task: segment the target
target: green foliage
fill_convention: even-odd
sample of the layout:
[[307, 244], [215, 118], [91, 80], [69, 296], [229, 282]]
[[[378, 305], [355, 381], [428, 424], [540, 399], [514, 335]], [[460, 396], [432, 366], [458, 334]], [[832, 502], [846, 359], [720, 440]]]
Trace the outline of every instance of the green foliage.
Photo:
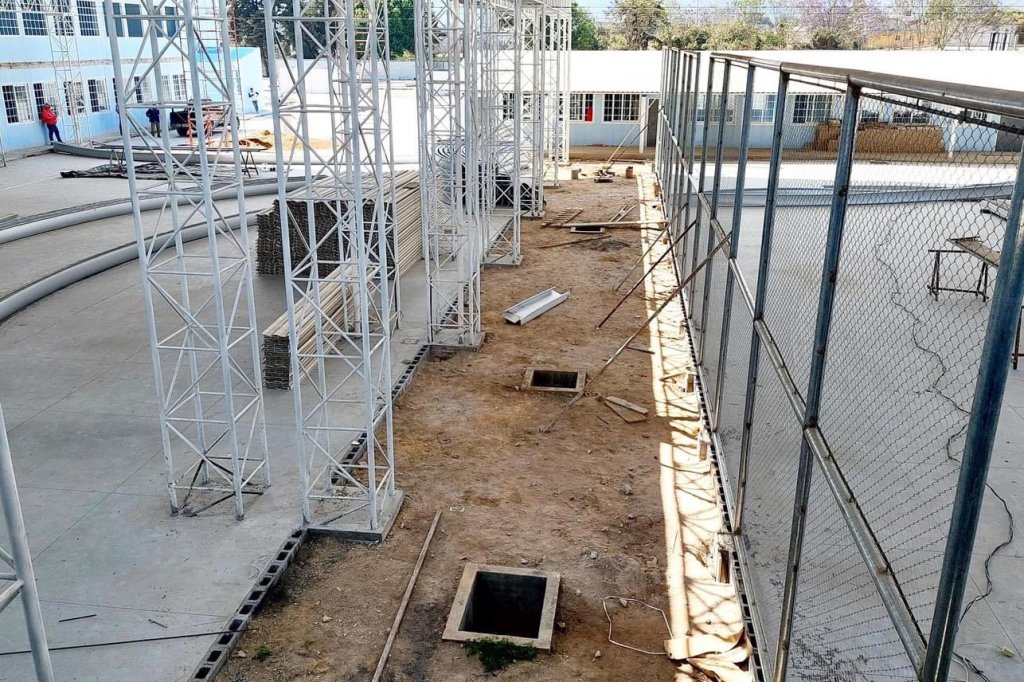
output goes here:
[[686, 26], [678, 25], [670, 27], [661, 37], [661, 42], [666, 45], [689, 50], [756, 50], [783, 49], [788, 46], [789, 26], [769, 27], [754, 25], [740, 21], [734, 21], [703, 26]]
[[265, 644], [261, 644], [256, 647], [254, 654], [254, 659], [260, 662], [264, 661], [271, 656], [273, 652], [271, 648]]
[[849, 49], [850, 46], [845, 37], [839, 32], [820, 29], [813, 33], [810, 40], [807, 45], [803, 46], [805, 49], [824, 50], [834, 50]]
[[590, 12], [573, 1], [572, 6], [572, 25], [571, 48], [575, 50], [596, 50], [601, 49], [598, 38], [597, 26]]
[[532, 646], [517, 645], [506, 639], [483, 638], [479, 640], [466, 642], [467, 655], [474, 655], [479, 658], [486, 672], [495, 672], [503, 669], [515, 662], [521, 660], [534, 660], [537, 655], [537, 649]]
[[617, 33], [624, 39], [626, 49], [639, 50], [647, 49], [651, 44], [660, 42], [658, 37], [668, 24], [668, 13], [659, 0], [615, 0], [611, 13]]
[[414, 0], [388, 0], [388, 20], [390, 52], [392, 59], [411, 57], [415, 52], [415, 17]]

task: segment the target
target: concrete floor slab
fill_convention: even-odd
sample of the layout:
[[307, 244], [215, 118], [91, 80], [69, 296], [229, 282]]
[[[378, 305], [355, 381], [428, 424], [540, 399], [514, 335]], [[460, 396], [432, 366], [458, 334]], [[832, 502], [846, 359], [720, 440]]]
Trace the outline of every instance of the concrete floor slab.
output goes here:
[[159, 424], [157, 416], [145, 417], [105, 414], [99, 420], [96, 415], [71, 412], [59, 412], [46, 410], [10, 431], [10, 443], [19, 486], [64, 490], [111, 492], [129, 477], [160, 449]]
[[[33, 557], [40, 557], [45, 550], [97, 504], [105, 498], [108, 493], [99, 491], [91, 492], [60, 490], [23, 486], [19, 483], [19, 495], [24, 519], [26, 523], [30, 549]], [[55, 499], [60, 499], [60, 504], [54, 504]], [[0, 521], [5, 517], [0, 510]]]
[[110, 359], [79, 360], [35, 357], [30, 355], [0, 355], [0, 393], [4, 406], [17, 407], [39, 410], [49, 407], [118, 363]]

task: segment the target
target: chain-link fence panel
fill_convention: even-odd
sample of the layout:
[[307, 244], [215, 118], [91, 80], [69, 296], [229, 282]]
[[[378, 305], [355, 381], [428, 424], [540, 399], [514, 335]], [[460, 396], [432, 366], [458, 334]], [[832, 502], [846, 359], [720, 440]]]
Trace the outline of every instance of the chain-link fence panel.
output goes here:
[[795, 609], [787, 679], [826, 682], [913, 682], [917, 676], [905, 649], [894, 631], [888, 614], [865, 564], [858, 552], [837, 504], [815, 464], [812, 476], [798, 583], [798, 601]]
[[[1016, 172], [1016, 155], [994, 155], [987, 151], [993, 130], [935, 106], [893, 97], [866, 95], [862, 102], [828, 356], [820, 424], [835, 457], [886, 557], [907, 603], [925, 634], [930, 627], [962, 454], [1006, 223], [1005, 219], [988, 211], [1010, 197]], [[903, 119], [913, 123], [898, 126], [877, 121]]]

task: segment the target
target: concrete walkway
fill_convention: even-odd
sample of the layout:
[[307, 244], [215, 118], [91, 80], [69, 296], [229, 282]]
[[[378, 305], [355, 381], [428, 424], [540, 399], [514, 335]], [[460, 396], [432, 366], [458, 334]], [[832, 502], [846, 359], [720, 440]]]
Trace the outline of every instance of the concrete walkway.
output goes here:
[[[263, 496], [247, 499], [245, 520], [235, 521], [232, 505], [220, 505], [194, 518], [171, 517], [165, 488], [163, 459], [137, 263], [133, 262], [69, 287], [0, 323], [0, 399], [3, 403], [57, 680], [176, 680], [188, 676], [247, 593], [259, 574], [300, 519], [292, 393], [267, 391], [266, 408], [273, 485]], [[130, 241], [130, 217], [55, 232], [0, 246], [0, 291], [7, 291], [64, 262], [100, 251], [105, 243]], [[13, 653], [27, 648], [20, 608], [9, 608], [0, 615], [0, 681], [20, 682], [33, 677], [29, 655]], [[0, 197], [21, 195], [14, 175], [42, 187], [65, 159], [47, 156], [19, 160], [0, 170]], [[422, 343], [424, 322], [414, 312], [406, 314], [394, 342], [393, 360], [396, 379]], [[284, 311], [282, 277], [257, 277], [258, 325], [264, 327]], [[424, 310], [426, 292], [421, 268], [403, 277], [402, 294], [407, 312]], [[79, 188], [94, 200], [125, 191], [121, 180], [52, 180]], [[69, 198], [57, 192], [50, 201], [21, 202], [36, 213], [57, 207]], [[188, 248], [203, 249], [203, 241]]]

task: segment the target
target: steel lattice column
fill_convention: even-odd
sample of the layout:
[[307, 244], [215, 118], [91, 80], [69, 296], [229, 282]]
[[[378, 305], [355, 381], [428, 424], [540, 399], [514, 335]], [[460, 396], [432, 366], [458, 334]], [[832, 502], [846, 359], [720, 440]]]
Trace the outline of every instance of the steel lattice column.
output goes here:
[[47, 102], [64, 113], [65, 129], [63, 137], [68, 141], [80, 144], [92, 137], [89, 122], [89, 99], [85, 91], [86, 85], [82, 75], [77, 36], [80, 31], [76, 31], [76, 4], [70, 0], [39, 0], [45, 9], [49, 42], [55, 78], [55, 88], [60, 89], [60, 93], [47, 93]]
[[521, 246], [520, 242], [522, 203], [521, 159], [522, 117], [515, 115], [514, 103], [522, 101], [521, 52], [518, 48], [520, 41], [519, 0], [482, 3], [481, 8], [482, 81], [479, 97], [485, 127], [481, 139], [484, 151], [483, 176], [486, 182], [485, 195], [488, 201], [487, 225], [485, 247], [485, 263], [495, 265], [518, 265], [521, 261]]
[[[127, 15], [114, 15], [112, 1], [106, 0], [105, 9], [114, 67], [116, 96], [121, 116], [124, 150], [144, 291], [144, 300], [159, 405], [167, 485], [173, 512], [198, 513], [221, 501], [233, 500], [237, 518], [243, 517], [243, 494], [259, 493], [270, 484], [251, 264], [247, 229], [231, 229], [246, 215], [239, 150], [234, 81], [224, 0], [185, 1], [169, 0], [143, 8], [144, 35], [139, 51], [123, 63], [113, 23]], [[157, 160], [167, 179], [144, 187], [135, 175], [134, 156], [140, 148]], [[189, 147], [172, 149], [169, 120], [172, 111], [180, 111], [193, 128]], [[181, 233], [188, 228], [205, 232], [207, 239], [198, 248], [185, 248]], [[160, 111], [162, 133], [152, 135], [142, 112], [152, 107]], [[165, 92], [162, 71], [171, 67], [184, 70], [173, 92]], [[163, 199], [162, 210], [142, 215], [140, 201], [151, 196]], [[140, 83], [152, 79], [155, 98], [150, 100]], [[214, 191], [225, 200], [214, 202]]]
[[543, 72], [542, 76], [543, 102], [543, 124], [545, 171], [545, 180], [557, 187], [560, 182], [559, 173], [561, 165], [568, 163], [569, 135], [567, 109], [569, 105], [569, 66], [571, 31], [571, 6], [564, 0], [552, 0], [544, 6], [543, 31]]
[[[451, 0], [416, 0], [417, 97], [420, 127], [419, 142], [421, 205], [425, 258], [429, 295], [428, 342], [437, 347], [476, 347], [481, 343], [480, 282], [481, 239], [473, 192], [478, 183], [470, 169], [475, 158], [475, 123], [469, 93], [473, 85], [469, 77], [474, 66], [464, 60], [475, 49], [474, 3]], [[467, 31], [467, 17], [471, 20]]]
[[[400, 507], [402, 494], [395, 486], [391, 365], [392, 284], [394, 264], [388, 249], [393, 172], [387, 5], [375, 0], [294, 0], [280, 15], [265, 17], [269, 50], [275, 140], [294, 401], [299, 440], [302, 518], [305, 525], [361, 540], [384, 539]], [[288, 193], [286, 173], [290, 167], [300, 169], [305, 180], [300, 188]], [[293, 261], [291, 243], [301, 241], [303, 255]], [[278, 55], [294, 49], [294, 62], [283, 62]]]
[[49, 682], [54, 679], [30, 552], [16, 484], [15, 477], [3, 414], [0, 408], [0, 505], [5, 521], [10, 552], [0, 545], [0, 613], [20, 595], [37, 679], [41, 682]]
[[520, 54], [520, 97], [514, 100], [514, 115], [521, 118], [520, 170], [523, 184], [527, 187], [523, 197], [523, 212], [530, 217], [540, 217], [544, 210], [543, 185], [544, 170], [543, 91], [543, 6], [532, 0], [523, 0], [519, 14], [520, 21], [518, 50]]

